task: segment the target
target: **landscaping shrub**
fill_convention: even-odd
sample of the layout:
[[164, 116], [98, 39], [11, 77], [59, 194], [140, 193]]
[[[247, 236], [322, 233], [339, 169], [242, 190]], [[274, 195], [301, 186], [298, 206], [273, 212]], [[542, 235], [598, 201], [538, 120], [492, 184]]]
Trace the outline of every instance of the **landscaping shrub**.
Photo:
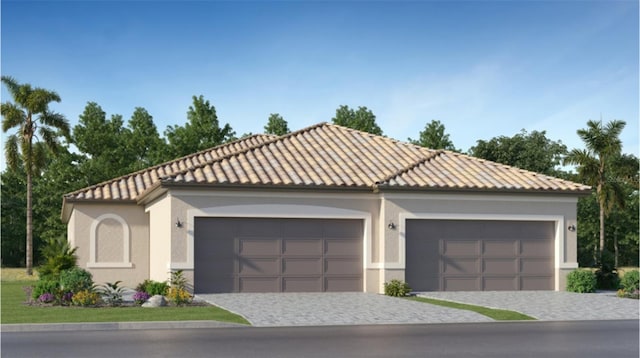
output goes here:
[[411, 291], [410, 286], [405, 281], [394, 279], [389, 282], [385, 282], [384, 285], [385, 295], [397, 297], [403, 297], [408, 295]]
[[187, 288], [188, 281], [186, 277], [184, 277], [183, 270], [179, 270], [171, 272], [170, 283], [171, 287], [173, 287], [179, 289], [186, 290]]
[[38, 302], [41, 303], [51, 303], [55, 301], [55, 296], [51, 293], [50, 293], [46, 292], [48, 293], [44, 293], [38, 297]]
[[38, 300], [40, 296], [46, 293], [54, 294], [54, 298], [58, 294], [59, 290], [59, 285], [58, 281], [51, 280], [47, 279], [40, 279], [34, 287], [32, 291], [32, 298]]
[[603, 265], [595, 272], [597, 284], [597, 288], [603, 290], [617, 290], [619, 286], [620, 281], [616, 269], [608, 265]]
[[64, 237], [59, 237], [46, 240], [44, 245], [41, 250], [44, 262], [38, 269], [40, 279], [58, 280], [61, 272], [65, 270], [70, 269], [76, 266], [77, 258], [75, 254], [76, 248], [71, 248]]
[[172, 303], [179, 306], [186, 304], [190, 302], [192, 298], [188, 291], [182, 288], [170, 287], [167, 293], [167, 299]]
[[113, 283], [108, 282], [103, 285], [99, 287], [98, 291], [103, 295], [103, 300], [107, 303], [112, 306], [119, 306], [123, 300], [123, 296], [125, 289], [124, 287], [120, 286], [121, 281], [117, 281]]
[[638, 298], [639, 294], [640, 286], [640, 272], [637, 270], [632, 270], [625, 273], [620, 282], [622, 294], [619, 294], [619, 296], [635, 298]]
[[585, 293], [590, 293], [595, 292], [597, 283], [596, 275], [593, 272], [585, 270], [574, 270], [567, 275], [567, 279], [566, 290], [570, 292]]
[[145, 280], [140, 284], [136, 287], [136, 291], [142, 291], [147, 293], [152, 296], [157, 295], [166, 295], [169, 285], [165, 282], [161, 282], [150, 280]]
[[151, 297], [147, 292], [141, 291], [137, 291], [133, 296], [133, 298], [134, 302], [138, 305], [142, 305], [144, 303]]
[[79, 306], [93, 306], [97, 305], [100, 301], [100, 295], [92, 290], [84, 290], [74, 294], [72, 298], [72, 304]]
[[62, 271], [60, 274], [60, 281], [59, 281], [61, 290], [66, 293], [70, 292], [74, 293], [89, 289], [93, 286], [92, 274], [87, 271], [79, 267], [75, 267], [70, 269]]

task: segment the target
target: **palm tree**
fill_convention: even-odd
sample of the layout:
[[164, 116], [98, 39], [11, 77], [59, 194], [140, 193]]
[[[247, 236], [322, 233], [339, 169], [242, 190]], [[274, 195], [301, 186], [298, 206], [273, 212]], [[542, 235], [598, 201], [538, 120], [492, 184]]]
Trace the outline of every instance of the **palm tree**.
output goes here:
[[16, 133], [9, 135], [6, 140], [5, 149], [6, 160], [9, 167], [16, 168], [22, 165], [26, 173], [27, 184], [26, 253], [26, 271], [28, 275], [33, 275], [33, 258], [32, 187], [32, 177], [38, 173], [44, 164], [47, 150], [55, 153], [60, 145], [58, 141], [59, 135], [69, 138], [69, 124], [63, 115], [50, 111], [48, 107], [51, 102], [60, 102], [60, 97], [56, 92], [37, 87], [33, 88], [30, 84], [19, 84], [14, 78], [2, 75], [1, 80], [6, 86], [10, 94], [14, 98], [14, 103], [6, 102], [1, 104], [0, 112], [3, 118], [2, 129], [5, 133], [13, 128], [17, 128]]
[[564, 160], [565, 165], [570, 164], [578, 165], [578, 172], [581, 178], [589, 185], [596, 187], [596, 195], [599, 206], [600, 237], [598, 259], [602, 265], [602, 254], [604, 250], [605, 236], [605, 218], [611, 211], [615, 205], [624, 206], [624, 198], [623, 189], [619, 181], [615, 179], [616, 172], [613, 164], [621, 155], [622, 144], [619, 136], [627, 123], [620, 120], [613, 120], [605, 125], [600, 121], [588, 120], [586, 129], [580, 129], [576, 132], [585, 144], [586, 149], [573, 149]]

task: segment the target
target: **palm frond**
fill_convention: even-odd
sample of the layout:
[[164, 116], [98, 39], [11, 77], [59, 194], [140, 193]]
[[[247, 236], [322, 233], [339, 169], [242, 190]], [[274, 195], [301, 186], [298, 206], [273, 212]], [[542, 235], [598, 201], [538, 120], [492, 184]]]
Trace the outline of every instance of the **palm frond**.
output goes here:
[[56, 112], [46, 111], [40, 115], [40, 121], [44, 124], [59, 130], [61, 135], [68, 139], [70, 135], [70, 126], [68, 121], [65, 116], [61, 114]]
[[43, 142], [39, 142], [34, 144], [32, 151], [32, 173], [39, 173], [42, 168], [44, 168], [47, 162], [47, 155], [48, 151], [46, 146]]
[[0, 105], [0, 114], [4, 117], [2, 123], [2, 128], [3, 132], [6, 132], [12, 128], [20, 126], [25, 120], [26, 115], [24, 111], [19, 107], [12, 103], [7, 102]]
[[19, 138], [16, 134], [11, 134], [7, 139], [5, 143], [5, 156], [7, 164], [10, 168], [15, 169], [19, 167], [20, 163], [20, 153], [18, 148], [19, 146]]
[[47, 111], [49, 103], [53, 101], [58, 102], [60, 101], [60, 97], [55, 92], [46, 90], [41, 88], [37, 88], [32, 91], [27, 100], [25, 104], [26, 108], [33, 113], [37, 113], [41, 114]]
[[12, 97], [17, 93], [19, 92], [19, 88], [20, 86], [16, 79], [10, 76], [4, 75], [0, 77], [3, 84], [4, 83]]
[[58, 152], [59, 143], [57, 137], [57, 132], [47, 127], [42, 126], [38, 128], [38, 133], [41, 138], [43, 144], [50, 150], [54, 153]]

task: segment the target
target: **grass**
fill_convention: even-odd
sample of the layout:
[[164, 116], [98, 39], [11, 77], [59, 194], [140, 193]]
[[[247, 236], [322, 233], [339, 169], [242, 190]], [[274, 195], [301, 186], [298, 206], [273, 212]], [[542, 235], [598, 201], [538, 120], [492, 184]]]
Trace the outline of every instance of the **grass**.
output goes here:
[[0, 268], [1, 281], [38, 281], [38, 275], [37, 270], [33, 269], [33, 275], [30, 276], [26, 274], [26, 268]]
[[4, 324], [19, 323], [48, 323], [113, 322], [150, 321], [176, 321], [199, 320], [211, 320], [243, 324], [250, 323], [240, 316], [215, 306], [192, 306], [155, 308], [129, 307], [109, 307], [91, 308], [54, 306], [50, 307], [36, 306], [31, 306], [24, 304], [26, 297], [22, 287], [33, 285], [34, 281], [12, 281], [4, 280], [4, 268], [3, 271], [3, 279], [1, 283], [1, 299], [0, 306], [1, 310], [0, 323]]
[[432, 304], [456, 309], [460, 309], [472, 311], [483, 315], [498, 321], [523, 320], [535, 320], [535, 318], [529, 316], [518, 312], [507, 310], [495, 309], [484, 307], [441, 300], [414, 296], [415, 297], [406, 297], [410, 300]]

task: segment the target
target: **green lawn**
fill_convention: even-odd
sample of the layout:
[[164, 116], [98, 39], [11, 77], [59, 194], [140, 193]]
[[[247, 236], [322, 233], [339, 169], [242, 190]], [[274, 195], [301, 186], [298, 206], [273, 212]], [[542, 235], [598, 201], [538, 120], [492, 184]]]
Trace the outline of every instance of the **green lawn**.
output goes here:
[[485, 307], [440, 300], [421, 297], [408, 297], [407, 299], [415, 301], [427, 303], [451, 308], [467, 310], [481, 314], [493, 319], [502, 321], [507, 320], [534, 320], [536, 319], [518, 312], [506, 310], [494, 309]]
[[1, 299], [0, 305], [1, 309], [0, 323], [4, 324], [17, 323], [58, 323], [81, 322], [114, 322], [137, 321], [166, 321], [211, 320], [243, 324], [250, 324], [244, 318], [215, 306], [168, 307], [158, 308], [124, 307], [94, 308], [70, 307], [45, 307], [25, 305], [26, 295], [21, 287], [35, 284], [34, 282], [24, 281], [0, 281]]

